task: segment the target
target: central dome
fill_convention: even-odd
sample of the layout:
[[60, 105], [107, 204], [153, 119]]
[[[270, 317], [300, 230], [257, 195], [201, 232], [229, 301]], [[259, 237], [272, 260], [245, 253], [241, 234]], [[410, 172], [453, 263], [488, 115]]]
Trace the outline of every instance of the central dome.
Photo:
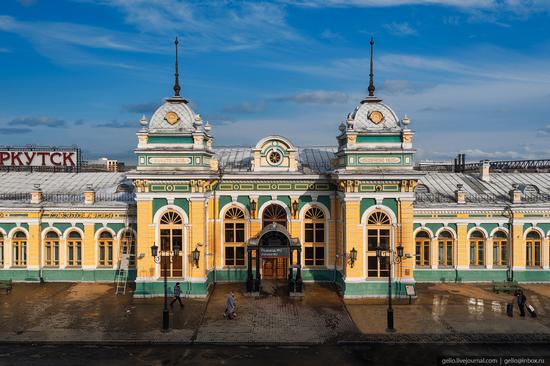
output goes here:
[[[373, 131], [399, 131], [400, 129], [399, 120], [396, 114], [392, 109], [377, 98], [370, 100], [367, 98], [358, 106], [355, 109], [348, 117], [348, 124], [353, 124], [353, 130], [358, 132]], [[375, 112], [381, 113], [382, 117], [380, 120], [379, 114]], [[375, 115], [379, 118], [374, 118]]]
[[192, 132], [194, 129], [193, 123], [195, 114], [188, 105], [186, 99], [175, 97], [167, 99], [165, 103], [160, 106], [154, 113], [150, 120], [149, 129], [151, 133], [167, 133], [188, 132]]

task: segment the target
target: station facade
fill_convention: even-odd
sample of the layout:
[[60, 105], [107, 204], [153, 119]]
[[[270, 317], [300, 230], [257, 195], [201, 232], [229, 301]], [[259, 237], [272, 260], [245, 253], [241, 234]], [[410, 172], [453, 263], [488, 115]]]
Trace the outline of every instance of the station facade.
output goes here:
[[[206, 296], [213, 282], [242, 282], [247, 291], [257, 292], [264, 280], [279, 280], [291, 284], [293, 291], [307, 290], [307, 282], [334, 282], [345, 297], [386, 296], [390, 270], [395, 295], [404, 295], [405, 286], [421, 282], [483, 282], [487, 281], [550, 282], [550, 173], [492, 173], [488, 162], [481, 162], [477, 173], [423, 172], [413, 169], [413, 134], [408, 116], [400, 117], [376, 95], [371, 71], [369, 93], [338, 127], [335, 147], [296, 147], [288, 136], [266, 136], [252, 147], [215, 148], [213, 127], [191, 109], [187, 100], [179, 95], [179, 82], [174, 87], [174, 96], [167, 99], [148, 119], [143, 116], [137, 136], [137, 169], [128, 173], [3, 173], [2, 179], [20, 180], [18, 187], [2, 188], [0, 207], [0, 279], [59, 281], [115, 281], [122, 257], [128, 259], [128, 281], [135, 282], [134, 296], [157, 296], [163, 294], [163, 275], [167, 276], [170, 287], [179, 281], [185, 296]], [[75, 197], [51, 201], [62, 184]], [[51, 184], [57, 178], [63, 182]]]

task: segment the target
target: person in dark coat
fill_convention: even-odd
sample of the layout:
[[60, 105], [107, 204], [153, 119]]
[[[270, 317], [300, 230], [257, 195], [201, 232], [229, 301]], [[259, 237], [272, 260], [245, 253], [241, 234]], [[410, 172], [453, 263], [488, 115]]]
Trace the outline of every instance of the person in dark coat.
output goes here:
[[234, 294], [231, 290], [228, 294], [226, 301], [226, 305], [224, 315], [227, 319], [234, 319], [236, 315], [235, 313], [236, 305]]
[[517, 302], [521, 317], [525, 317], [525, 311], [526, 297], [523, 292], [522, 290], [518, 290], [516, 294]]
[[174, 288], [174, 298], [170, 304], [171, 307], [174, 303], [174, 302], [178, 301], [180, 305], [180, 307], [183, 307], [183, 305], [180, 295], [181, 297], [181, 291], [180, 284], [181, 283], [177, 282]]

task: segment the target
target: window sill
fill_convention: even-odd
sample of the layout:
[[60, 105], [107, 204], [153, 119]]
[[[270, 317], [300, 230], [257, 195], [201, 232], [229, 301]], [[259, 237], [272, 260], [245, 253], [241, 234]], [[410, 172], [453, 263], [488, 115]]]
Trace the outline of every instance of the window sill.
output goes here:
[[14, 265], [9, 268], [13, 269], [25, 269], [28, 267], [25, 265]]
[[455, 268], [451, 265], [440, 265], [439, 264], [438, 269], [453, 269]]
[[80, 265], [68, 265], [64, 268], [67, 269], [80, 269], [83, 267]]
[[469, 265], [469, 269], [486, 269], [486, 266], [484, 265]]
[[42, 269], [59, 269], [59, 265], [46, 265], [42, 267], [44, 268]]
[[541, 266], [526, 266], [525, 269], [528, 270], [539, 270], [544, 268]]
[[431, 266], [429, 265], [415, 265], [415, 268], [413, 269], [431, 269]]
[[97, 269], [111, 269], [114, 267], [111, 265], [99, 265], [98, 264]]

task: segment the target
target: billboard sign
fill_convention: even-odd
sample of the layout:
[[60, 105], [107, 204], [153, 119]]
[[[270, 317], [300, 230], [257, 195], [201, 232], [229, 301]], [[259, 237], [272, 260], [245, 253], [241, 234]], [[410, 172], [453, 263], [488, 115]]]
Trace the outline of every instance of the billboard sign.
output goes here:
[[48, 147], [28, 146], [22, 147], [0, 146], [0, 170], [17, 170], [56, 171], [79, 171], [81, 163], [80, 149], [76, 147]]

